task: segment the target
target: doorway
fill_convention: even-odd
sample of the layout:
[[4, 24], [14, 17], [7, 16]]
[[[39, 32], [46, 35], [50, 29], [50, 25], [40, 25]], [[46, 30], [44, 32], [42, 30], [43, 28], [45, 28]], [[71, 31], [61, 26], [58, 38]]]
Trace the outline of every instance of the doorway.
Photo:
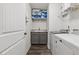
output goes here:
[[34, 45], [32, 44], [39, 45], [47, 45], [48, 37], [48, 31], [47, 33], [48, 29], [47, 31], [48, 26], [47, 28], [48, 23], [47, 25], [48, 12], [48, 4], [46, 3], [33, 3], [32, 5], [31, 3], [32, 10], [31, 14], [32, 12], [32, 25], [31, 38], [31, 44]]
[[33, 3], [32, 5], [31, 3], [32, 11], [32, 25], [31, 38], [31, 47], [29, 51], [28, 50], [28, 55], [51, 55], [51, 53], [50, 48], [49, 50], [47, 44], [48, 46], [47, 42], [48, 44], [48, 4], [46, 3]]

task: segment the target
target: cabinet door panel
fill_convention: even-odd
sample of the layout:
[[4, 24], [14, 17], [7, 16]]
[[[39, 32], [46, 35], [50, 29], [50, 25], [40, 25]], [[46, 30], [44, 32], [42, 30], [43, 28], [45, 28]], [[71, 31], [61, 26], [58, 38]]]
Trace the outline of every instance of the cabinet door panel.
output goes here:
[[53, 49], [52, 54], [54, 54], [56, 53], [57, 46], [57, 42], [54, 38], [53, 40], [53, 44], [52, 51]]
[[53, 35], [52, 34], [51, 45], [51, 50], [52, 54], [55, 54], [56, 51], [57, 41], [56, 37]]
[[63, 55], [73, 55], [73, 50], [69, 47], [65, 46], [67, 45], [62, 44], [62, 47]]
[[59, 40], [63, 40], [54, 35], [52, 35], [51, 44], [51, 50], [52, 54], [57, 55], [73, 55], [74, 54], [73, 49], [66, 45], [65, 45], [63, 41], [62, 42]]
[[56, 49], [55, 54], [58, 55], [72, 55], [73, 54], [73, 50], [65, 45], [59, 41], [59, 40], [58, 38]]
[[42, 31], [40, 34], [40, 44], [47, 44], [47, 33], [45, 32], [43, 33]]
[[31, 37], [32, 43], [33, 44], [39, 44], [39, 33], [37, 33], [33, 32]]

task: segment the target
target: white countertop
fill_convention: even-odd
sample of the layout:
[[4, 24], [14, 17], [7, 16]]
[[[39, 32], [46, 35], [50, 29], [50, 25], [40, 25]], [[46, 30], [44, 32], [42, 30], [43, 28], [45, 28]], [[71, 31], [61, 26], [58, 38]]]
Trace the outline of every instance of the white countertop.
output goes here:
[[74, 45], [79, 48], [79, 35], [71, 34], [55, 34], [55, 36], [57, 36], [62, 39]]
[[37, 30], [35, 29], [30, 32], [47, 32], [47, 30]]

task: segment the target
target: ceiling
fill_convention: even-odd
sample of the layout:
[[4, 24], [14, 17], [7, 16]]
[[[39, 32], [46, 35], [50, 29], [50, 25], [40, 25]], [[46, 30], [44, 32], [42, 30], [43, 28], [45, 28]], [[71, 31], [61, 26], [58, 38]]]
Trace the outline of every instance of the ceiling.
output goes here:
[[44, 9], [48, 9], [48, 3], [31, 3], [31, 7], [34, 8]]

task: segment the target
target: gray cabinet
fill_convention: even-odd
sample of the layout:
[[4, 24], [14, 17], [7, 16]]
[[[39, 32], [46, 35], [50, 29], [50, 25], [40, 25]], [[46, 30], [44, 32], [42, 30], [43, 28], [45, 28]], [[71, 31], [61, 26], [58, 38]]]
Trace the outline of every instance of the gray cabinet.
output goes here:
[[39, 38], [40, 44], [46, 44], [47, 42], [47, 32], [41, 32], [40, 35], [40, 40]]
[[32, 32], [31, 35], [31, 43], [34, 44], [47, 44], [47, 32]]
[[39, 44], [39, 33], [37, 32], [32, 32], [31, 35], [31, 43], [34, 44]]

